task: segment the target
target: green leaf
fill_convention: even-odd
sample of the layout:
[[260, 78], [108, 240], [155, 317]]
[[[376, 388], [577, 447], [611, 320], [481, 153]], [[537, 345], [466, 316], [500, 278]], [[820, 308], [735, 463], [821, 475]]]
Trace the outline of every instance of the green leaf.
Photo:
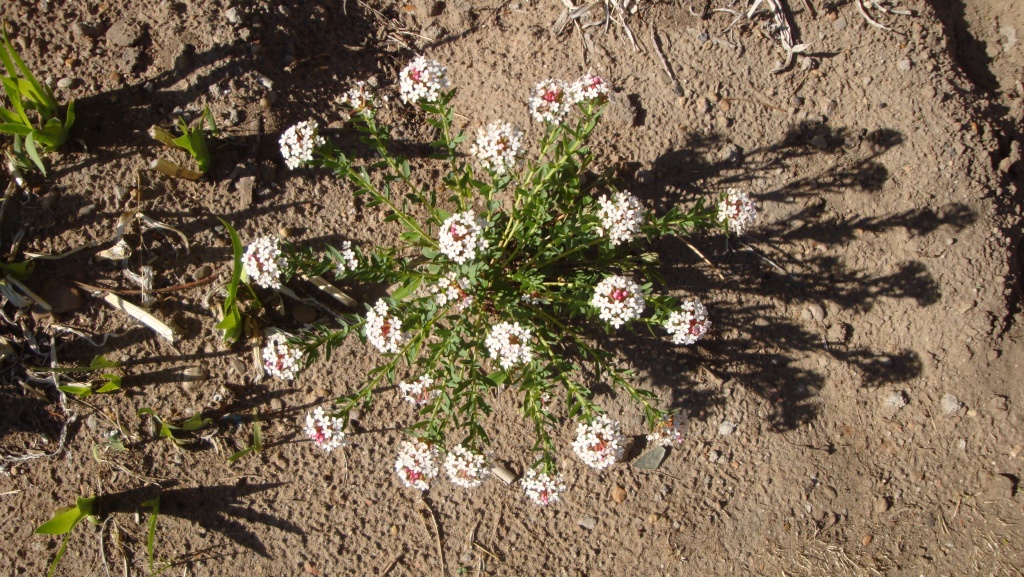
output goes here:
[[112, 361], [101, 355], [98, 355], [90, 362], [89, 369], [97, 370], [102, 369], [115, 368], [119, 367], [121, 363], [118, 361]]
[[79, 498], [74, 506], [65, 507], [56, 511], [53, 518], [39, 527], [35, 531], [36, 534], [58, 535], [68, 533], [82, 520], [93, 513], [96, 497], [90, 497], [88, 498]]
[[153, 499], [149, 500], [142, 503], [142, 507], [148, 507], [151, 511], [151, 515], [148, 521], [147, 548], [149, 563], [149, 571], [153, 572], [155, 541], [155, 536], [160, 504], [160, 496], [158, 495]]
[[202, 419], [202, 412], [196, 414], [179, 425], [179, 428], [185, 431], [191, 432], [199, 430], [208, 425], [212, 422], [212, 419]]
[[62, 385], [57, 388], [63, 392], [85, 398], [89, 396], [93, 393], [92, 387], [88, 385]]
[[422, 281], [422, 277], [417, 276], [413, 280], [394, 291], [392, 298], [396, 301], [402, 301], [414, 292], [420, 285]]
[[25, 137], [32, 133], [33, 129], [20, 124], [9, 122], [0, 124], [0, 132], [13, 135], [17, 135]]
[[26, 150], [30, 158], [44, 176], [46, 176], [46, 172], [45, 167], [40, 157], [35, 145], [35, 140], [34, 138], [35, 130], [25, 138], [25, 144]]
[[250, 446], [236, 452], [227, 458], [227, 462], [233, 463], [237, 461], [246, 455], [254, 451], [256, 446]]
[[100, 376], [105, 379], [105, 383], [94, 392], [98, 393], [107, 393], [117, 391], [121, 389], [121, 377], [113, 374], [104, 374]]

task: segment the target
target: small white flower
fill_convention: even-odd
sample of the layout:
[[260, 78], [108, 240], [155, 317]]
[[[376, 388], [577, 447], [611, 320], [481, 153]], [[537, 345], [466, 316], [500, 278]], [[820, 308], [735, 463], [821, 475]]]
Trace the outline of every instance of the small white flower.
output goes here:
[[383, 299], [379, 299], [372, 309], [367, 312], [365, 325], [366, 337], [369, 343], [383, 353], [393, 353], [397, 354], [404, 339], [401, 320], [389, 314], [387, 303]]
[[533, 292], [521, 295], [520, 301], [532, 305], [545, 305], [550, 304], [550, 300], [543, 297], [539, 291], [533, 291]]
[[475, 453], [459, 444], [447, 453], [444, 466], [451, 481], [458, 486], [469, 489], [479, 486], [491, 473], [486, 457], [480, 453]]
[[339, 278], [343, 277], [349, 272], [355, 271], [359, 264], [358, 259], [350, 241], [344, 241], [341, 248], [338, 252], [341, 258], [335, 264], [335, 275]]
[[641, 288], [636, 282], [629, 278], [615, 275], [607, 278], [600, 282], [595, 289], [591, 304], [598, 309], [600, 318], [608, 322], [617, 330], [622, 324], [640, 316], [645, 308], [645, 302]]
[[569, 89], [570, 99], [573, 103], [581, 103], [591, 101], [595, 101], [598, 103], [603, 103], [608, 101], [610, 96], [610, 91], [608, 86], [602, 77], [594, 75], [588, 73], [579, 78]]
[[343, 419], [326, 414], [322, 407], [318, 407], [311, 413], [307, 413], [305, 424], [305, 431], [308, 437], [318, 446], [328, 452], [347, 444], [346, 435], [343, 430], [344, 426]]
[[410, 383], [402, 381], [398, 385], [406, 400], [415, 406], [421, 406], [426, 404], [438, 395], [439, 391], [434, 386], [434, 379], [427, 375], [422, 375], [417, 379]]
[[644, 218], [643, 210], [636, 196], [624, 191], [615, 193], [610, 200], [606, 195], [602, 195], [598, 200], [600, 207], [597, 214], [602, 223], [597, 230], [600, 235], [609, 237], [612, 244], [615, 245], [632, 240], [640, 231]]
[[746, 192], [730, 188], [723, 199], [718, 203], [718, 222], [727, 225], [729, 230], [737, 235], [743, 235], [755, 221], [757, 214], [757, 208], [755, 203]]
[[429, 60], [421, 56], [416, 58], [401, 71], [399, 88], [402, 100], [406, 102], [435, 102], [440, 98], [441, 92], [449, 87], [449, 83], [447, 75], [447, 69], [434, 60]]
[[559, 494], [567, 489], [566, 485], [560, 475], [550, 475], [546, 473], [531, 469], [524, 476], [520, 481], [525, 491], [527, 497], [539, 505], [544, 506], [557, 502], [559, 499]]
[[300, 123], [287, 129], [282, 135], [279, 141], [282, 155], [288, 168], [296, 169], [305, 162], [313, 161], [314, 149], [325, 144], [325, 139], [318, 135], [318, 125], [314, 120], [308, 120]]
[[680, 310], [672, 312], [664, 326], [671, 336], [671, 341], [675, 344], [691, 345], [704, 336], [711, 326], [711, 322], [708, 318], [706, 308], [698, 298], [681, 303]]
[[286, 336], [278, 333], [270, 336], [266, 345], [262, 351], [265, 371], [272, 376], [287, 380], [293, 380], [301, 370], [302, 349], [287, 342]]
[[365, 81], [359, 81], [344, 94], [338, 98], [338, 102], [343, 106], [349, 110], [351, 114], [369, 115], [373, 111], [376, 96], [372, 88]]
[[650, 445], [670, 446], [675, 445], [682, 445], [688, 426], [688, 421], [683, 413], [672, 413], [656, 425], [653, 432], [647, 435], [647, 440]]
[[403, 441], [400, 447], [395, 465], [396, 472], [405, 486], [422, 491], [429, 489], [430, 481], [438, 475], [438, 454], [436, 448], [420, 440]]
[[624, 454], [626, 437], [621, 433], [621, 425], [605, 415], [600, 415], [592, 420], [589, 424], [580, 423], [577, 428], [577, 436], [573, 444], [573, 449], [583, 462], [596, 469], [603, 469], [621, 460]]
[[469, 281], [465, 278], [460, 278], [453, 272], [449, 272], [435, 283], [428, 287], [429, 292], [434, 295], [435, 301], [439, 307], [452, 306], [455, 313], [462, 312], [472, 304], [474, 297], [468, 293], [469, 287]]
[[562, 123], [572, 104], [570, 97], [566, 93], [567, 89], [565, 84], [562, 80], [548, 79], [539, 83], [531, 92], [529, 100], [529, 110], [532, 116], [539, 122], [547, 124], [558, 124]]
[[493, 121], [484, 128], [478, 129], [476, 141], [469, 152], [479, 159], [484, 168], [497, 174], [502, 175], [519, 164], [525, 152], [522, 146], [523, 131], [506, 122], [500, 121]]
[[482, 235], [485, 222], [481, 219], [477, 219], [472, 211], [466, 211], [451, 216], [442, 224], [439, 236], [440, 251], [458, 264], [462, 264], [476, 258], [478, 250], [484, 250], [490, 245]]
[[531, 331], [520, 326], [518, 322], [513, 324], [505, 322], [495, 325], [485, 342], [491, 359], [497, 360], [504, 370], [518, 364], [526, 364], [531, 362], [533, 358], [533, 352], [529, 344], [531, 337]]
[[280, 280], [281, 271], [286, 263], [279, 245], [279, 239], [269, 236], [259, 238], [248, 246], [242, 258], [244, 270], [249, 279], [259, 286], [266, 288], [279, 289], [281, 285]]

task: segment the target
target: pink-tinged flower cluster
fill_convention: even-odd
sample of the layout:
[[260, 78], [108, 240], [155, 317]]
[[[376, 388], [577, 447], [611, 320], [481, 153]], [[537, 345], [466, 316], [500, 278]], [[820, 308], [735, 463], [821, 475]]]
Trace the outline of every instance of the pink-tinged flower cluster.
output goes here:
[[727, 225], [729, 231], [737, 235], [743, 235], [755, 221], [757, 214], [757, 208], [755, 203], [746, 192], [730, 188], [718, 205], [718, 222]]
[[404, 399], [415, 406], [422, 406], [426, 404], [436, 397], [439, 393], [438, 389], [434, 387], [434, 379], [427, 375], [423, 375], [410, 383], [405, 381], [398, 383], [399, 388], [404, 395]]
[[313, 160], [313, 153], [316, 148], [325, 144], [324, 138], [318, 135], [318, 125], [314, 120], [308, 120], [300, 123], [287, 129], [282, 135], [279, 141], [282, 155], [288, 168], [295, 169], [305, 163]]
[[624, 454], [626, 438], [621, 432], [621, 425], [605, 415], [600, 415], [592, 420], [589, 424], [580, 423], [577, 428], [577, 436], [573, 444], [573, 449], [583, 462], [596, 469], [603, 469], [621, 460]]
[[548, 79], [539, 83], [531, 92], [529, 100], [529, 110], [532, 116], [539, 122], [547, 124], [562, 124], [573, 102], [567, 93], [567, 87], [562, 80]]
[[571, 101], [577, 103], [593, 102], [599, 104], [608, 102], [610, 95], [610, 88], [602, 77], [594, 75], [588, 73], [579, 78], [569, 89]]
[[615, 192], [610, 200], [605, 194], [598, 198], [599, 209], [597, 215], [601, 222], [597, 230], [600, 235], [609, 237], [611, 243], [615, 245], [632, 240], [640, 231], [644, 217], [643, 210], [637, 197], [627, 192]]
[[343, 241], [341, 249], [337, 251], [340, 257], [335, 263], [335, 273], [338, 278], [344, 277], [347, 273], [355, 271], [359, 264], [357, 256], [352, 246], [351, 241]]
[[264, 236], [249, 245], [242, 257], [243, 269], [249, 280], [262, 287], [276, 289], [281, 288], [280, 277], [282, 270], [286, 263], [279, 245], [279, 239], [269, 236]]
[[679, 311], [672, 312], [664, 326], [668, 332], [673, 343], [687, 345], [694, 344], [706, 334], [711, 325], [706, 308], [698, 298], [681, 303]]
[[600, 318], [608, 322], [616, 329], [623, 324], [640, 316], [645, 308], [645, 300], [640, 286], [630, 278], [614, 275], [600, 282], [595, 289], [591, 304], [598, 309]]
[[462, 312], [471, 305], [474, 299], [468, 292], [469, 288], [469, 283], [468, 279], [459, 277], [453, 272], [449, 272], [435, 283], [428, 287], [429, 292], [434, 295], [435, 301], [439, 307], [452, 306], [454, 312]]
[[308, 437], [319, 447], [328, 452], [347, 444], [346, 435], [343, 430], [344, 426], [343, 419], [326, 414], [322, 407], [318, 407], [311, 413], [307, 413], [305, 424], [305, 431]]
[[430, 103], [438, 101], [442, 91], [449, 87], [449, 81], [447, 75], [447, 69], [434, 60], [429, 60], [421, 56], [416, 58], [400, 72], [399, 89], [402, 101], [415, 103], [420, 101]]
[[481, 161], [484, 168], [497, 174], [502, 175], [519, 165], [525, 152], [522, 146], [523, 131], [507, 122], [495, 121], [478, 130], [476, 140], [471, 148], [470, 153]]
[[654, 430], [646, 437], [649, 444], [654, 445], [666, 446], [681, 445], [688, 428], [688, 421], [683, 413], [677, 413], [670, 414], [655, 426]]
[[353, 115], [359, 114], [365, 116], [371, 114], [373, 110], [376, 96], [371, 86], [363, 81], [359, 81], [344, 94], [338, 98], [338, 102], [343, 106], [348, 109], [349, 113]]
[[431, 481], [437, 476], [439, 471], [438, 462], [438, 452], [433, 446], [419, 440], [402, 441], [395, 465], [396, 473], [406, 487], [424, 491], [428, 489]]
[[398, 353], [404, 340], [401, 320], [389, 314], [388, 305], [383, 299], [379, 299], [371, 310], [367, 312], [365, 327], [367, 342], [383, 353]]
[[528, 498], [538, 505], [544, 506], [555, 503], [559, 500], [559, 495], [568, 488], [560, 475], [550, 475], [547, 473], [531, 469], [524, 476], [520, 481]]
[[533, 351], [529, 344], [532, 337], [530, 330], [520, 326], [518, 322], [514, 323], [503, 322], [495, 325], [485, 342], [490, 358], [496, 360], [504, 370], [516, 365], [530, 363], [533, 358]]
[[481, 219], [477, 219], [471, 210], [449, 216], [442, 225], [439, 235], [439, 251], [460, 265], [476, 258], [477, 252], [486, 249], [489, 245], [488, 241], [483, 237], [483, 228], [486, 223]]
[[285, 380], [293, 380], [301, 370], [302, 349], [289, 343], [283, 334], [274, 334], [269, 337], [266, 345], [262, 351], [265, 371], [272, 376]]
[[470, 450], [460, 444], [449, 451], [445, 458], [445, 469], [451, 481], [458, 486], [469, 489], [479, 486], [491, 473], [486, 457]]

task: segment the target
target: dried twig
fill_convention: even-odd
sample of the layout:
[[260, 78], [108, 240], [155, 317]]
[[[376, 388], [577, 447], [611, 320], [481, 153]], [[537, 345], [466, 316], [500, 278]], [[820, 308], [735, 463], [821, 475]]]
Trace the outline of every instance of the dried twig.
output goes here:
[[[434, 530], [434, 535], [438, 553], [440, 558], [441, 566], [441, 571], [440, 573], [442, 576], [446, 575], [444, 550], [442, 545], [438, 522], [437, 521], [436, 515], [431, 507], [424, 499], [420, 499], [419, 501], [426, 509], [432, 522]], [[421, 517], [425, 517], [427, 516], [421, 509]]]
[[671, 68], [667, 60], [661, 47], [660, 39], [658, 38], [655, 26], [652, 24], [650, 31], [652, 43], [655, 52], [661, 64], [664, 71], [672, 82], [674, 91], [677, 96], [682, 96], [684, 92], [677, 78]]
[[700, 258], [710, 267], [723, 282], [726, 280], [725, 278], [716, 266], [691, 243], [684, 238], [680, 237], [681, 240]]
[[97, 286], [73, 280], [69, 281], [76, 286], [83, 289], [95, 292], [102, 292], [125, 295], [139, 295], [145, 292], [152, 293], [167, 293], [207, 284], [217, 278], [217, 274], [213, 274], [205, 278], [186, 283], [144, 291], [144, 289], [127, 289]]

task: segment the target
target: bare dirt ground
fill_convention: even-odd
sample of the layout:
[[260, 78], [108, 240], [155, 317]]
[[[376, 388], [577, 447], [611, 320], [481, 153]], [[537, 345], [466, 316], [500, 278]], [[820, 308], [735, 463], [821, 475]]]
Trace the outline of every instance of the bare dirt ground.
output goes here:
[[[55, 254], [110, 237], [120, 211], [134, 207], [187, 233], [191, 251], [172, 235], [147, 233], [132, 266], [150, 260], [163, 287], [230, 271], [230, 248], [215, 216], [234, 223], [245, 242], [286, 227], [295, 241], [313, 245], [386, 242], [393, 230], [324, 172], [285, 170], [276, 146], [280, 131], [310, 116], [337, 129], [332, 138], [350, 138], [332, 101], [350, 82], [373, 76], [386, 87], [415, 52], [447, 64], [466, 127], [501, 117], [536, 132], [524, 105], [529, 88], [542, 79], [594, 71], [616, 86], [615, 101], [593, 143], [600, 164], [618, 167], [631, 189], [657, 210], [739, 186], [753, 193], [764, 211], [750, 238], [729, 250], [721, 234], [698, 234], [689, 240], [712, 264], [676, 240], [660, 245], [669, 286], [708, 302], [716, 330], [700, 347], [679, 350], [648, 340], [622, 342], [620, 352], [667, 404], [687, 409], [693, 418], [687, 444], [673, 450], [656, 473], [621, 465], [600, 474], [571, 456], [571, 422], [559, 431], [568, 490], [562, 502], [541, 510], [496, 478], [470, 493], [439, 481], [426, 495], [402, 488], [390, 467], [402, 427], [415, 421], [411, 407], [386, 394], [355, 425], [352, 446], [326, 456], [303, 439], [299, 424], [308, 409], [353, 389], [377, 358], [356, 341], [291, 384], [258, 378], [246, 345], [224, 350], [214, 332], [215, 307], [204, 302], [212, 284], [163, 294], [152, 311], [183, 335], [173, 346], [67, 281], [128, 288], [120, 268], [91, 259], [104, 244], [40, 266], [29, 284], [67, 310], [47, 318], [6, 309], [0, 332], [17, 345], [18, 359], [0, 364], [0, 519], [0, 566], [10, 575], [43, 575], [60, 542], [31, 531], [80, 495], [106, 495], [107, 525], [76, 528], [59, 575], [147, 574], [144, 525], [135, 515], [142, 501], [161, 494], [156, 553], [174, 575], [854, 575], [1023, 575], [1024, 533], [1020, 480], [1024, 475], [1024, 318], [1021, 314], [1018, 251], [1024, 172], [1021, 156], [1024, 85], [1024, 12], [1015, 0], [906, 0], [909, 16], [872, 11], [891, 31], [868, 25], [852, 1], [788, 0], [796, 36], [811, 48], [783, 73], [769, 72], [784, 53], [753, 24], [718, 10], [701, 19], [702, 3], [646, 3], [625, 19], [639, 46], [635, 50], [618, 23], [553, 37], [550, 29], [563, 9], [561, 1], [332, 2], [9, 0], [0, 11], [29, 66], [77, 102], [76, 142], [12, 201], [0, 229], [4, 258], [21, 230], [24, 251]], [[171, 181], [147, 170], [151, 159], [167, 153], [145, 135], [148, 128], [209, 105], [226, 132], [216, 145], [210, 182]], [[125, 392], [58, 407], [52, 385], [26, 381], [24, 366], [44, 362], [53, 342], [61, 363], [87, 362], [97, 353], [123, 362]], [[520, 473], [530, 462], [531, 435], [507, 392], [490, 420], [495, 457]], [[216, 422], [191, 451], [155, 438], [139, 407], [182, 418], [201, 410]], [[253, 407], [263, 422], [266, 450], [229, 467], [224, 458], [249, 440]], [[388, 115], [400, 139], [423, 143], [430, 134], [395, 100]], [[641, 417], [624, 398], [598, 399], [634, 436], [644, 434]], [[128, 453], [93, 451], [115, 425], [131, 437]], [[302, 318], [287, 300], [265, 323], [295, 329]], [[711, 9], [741, 9], [744, 2], [710, 0]], [[65, 423], [66, 447], [51, 458], [25, 459], [56, 450]], [[662, 69], [655, 36], [679, 88]]]

